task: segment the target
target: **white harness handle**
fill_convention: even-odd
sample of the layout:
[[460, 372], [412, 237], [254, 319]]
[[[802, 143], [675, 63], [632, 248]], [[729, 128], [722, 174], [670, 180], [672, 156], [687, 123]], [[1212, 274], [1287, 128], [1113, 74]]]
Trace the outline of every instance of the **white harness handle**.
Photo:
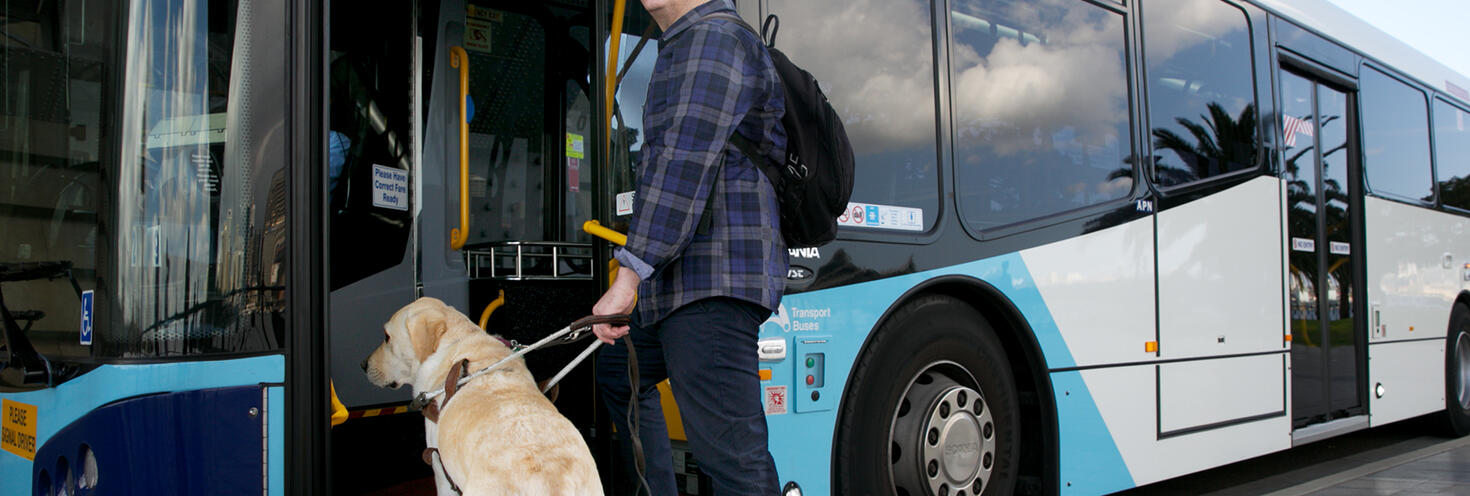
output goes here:
[[[462, 386], [471, 380], [487, 373], [514, 359], [520, 358], [532, 351], [545, 347], [574, 343], [590, 335], [591, 328], [596, 324], [626, 325], [630, 318], [627, 314], [584, 317], [530, 345], [513, 350], [512, 354], [484, 368], [463, 377], [456, 382], [456, 387]], [[542, 392], [548, 390], [591, 354], [601, 342], [593, 342], [572, 361], [557, 373], [546, 385]], [[409, 409], [413, 411], [421, 410], [437, 397], [445, 393], [444, 387], [435, 390], [419, 393], [409, 405]]]

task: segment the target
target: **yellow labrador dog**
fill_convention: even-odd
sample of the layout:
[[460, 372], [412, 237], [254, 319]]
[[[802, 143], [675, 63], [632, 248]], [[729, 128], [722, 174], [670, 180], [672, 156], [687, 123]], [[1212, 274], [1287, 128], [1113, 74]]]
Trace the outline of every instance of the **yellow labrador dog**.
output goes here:
[[[432, 401], [438, 406], [438, 423], [425, 419], [427, 443], [431, 450], [437, 447], [437, 457], [426, 451], [426, 458], [433, 466], [439, 495], [455, 494], [454, 485], [465, 495], [603, 495], [596, 465], [581, 435], [540, 391], [522, 359], [515, 359], [462, 385], [446, 403], [442, 395]], [[500, 340], [486, 333], [457, 310], [436, 299], [424, 297], [402, 308], [385, 325], [385, 341], [366, 359], [365, 368], [370, 382], [383, 388], [410, 384], [415, 394], [443, 388], [454, 364], [468, 359], [467, 374], [491, 365], [512, 353]]]

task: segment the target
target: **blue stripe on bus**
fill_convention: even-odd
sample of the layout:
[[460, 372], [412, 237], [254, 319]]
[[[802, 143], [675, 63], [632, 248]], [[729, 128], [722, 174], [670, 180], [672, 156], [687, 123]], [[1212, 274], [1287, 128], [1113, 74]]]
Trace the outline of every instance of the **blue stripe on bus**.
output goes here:
[[285, 411], [284, 394], [284, 388], [280, 386], [267, 387], [268, 418], [267, 422], [269, 450], [267, 461], [267, 496], [281, 496], [285, 494], [284, 487], [284, 453], [285, 449], [284, 422]]
[[1056, 398], [1059, 434], [1061, 439], [1059, 456], [1062, 469], [1059, 482], [1061, 494], [1104, 494], [1136, 487], [1135, 483], [1079, 371], [1071, 371], [1050, 374]]
[[[828, 336], [826, 386], [819, 391], [825, 395], [838, 395], [838, 405], [861, 346], [886, 311], [908, 290], [927, 280], [948, 275], [965, 275], [986, 281], [1009, 298], [1030, 325], [1050, 369], [1075, 366], [1075, 362], [1047, 306], [1020, 255], [1015, 253], [945, 268], [830, 289], [790, 295], [781, 302], [788, 322], [768, 321], [762, 328], [761, 337], [788, 337], [788, 351], [797, 349], [789, 338], [805, 336]], [[1071, 391], [1065, 402], [1057, 398], [1061, 453], [1072, 453], [1062, 457], [1061, 480], [1073, 482], [1063, 492], [1094, 493], [1114, 491], [1135, 485], [1109, 430], [1079, 373], [1051, 375], [1056, 395]], [[796, 480], [807, 494], [831, 494], [830, 484], [837, 410], [799, 412], [797, 408], [807, 393], [805, 384], [797, 379], [796, 363], [802, 359], [790, 352], [784, 362], [760, 364], [772, 370], [772, 381], [761, 382], [763, 387], [788, 387], [791, 407], [787, 414], [767, 415], [770, 437], [770, 447], [783, 481]], [[798, 328], [818, 322], [818, 329], [792, 332], [797, 309], [827, 309], [841, 309], [818, 321], [802, 321]]]
[[[140, 395], [284, 382], [284, 358], [281, 354], [228, 360], [178, 362], [134, 365], [103, 365], [83, 375], [54, 388], [16, 393], [0, 393], [0, 398], [37, 406], [37, 446], [41, 446], [61, 429], [97, 408], [111, 402]], [[7, 491], [18, 488], [9, 485], [13, 481], [21, 481], [26, 490], [20, 494], [30, 494], [32, 462], [10, 453], [0, 453], [0, 481], [7, 481]], [[271, 425], [284, 424], [284, 403], [272, 400]], [[272, 466], [278, 466], [281, 449], [272, 453]]]

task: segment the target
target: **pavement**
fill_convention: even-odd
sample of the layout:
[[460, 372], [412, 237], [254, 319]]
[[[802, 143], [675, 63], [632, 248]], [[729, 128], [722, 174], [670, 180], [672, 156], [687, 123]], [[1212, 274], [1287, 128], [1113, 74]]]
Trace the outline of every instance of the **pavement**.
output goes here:
[[1470, 436], [1437, 444], [1362, 465], [1267, 494], [1271, 496], [1387, 496], [1470, 495]]

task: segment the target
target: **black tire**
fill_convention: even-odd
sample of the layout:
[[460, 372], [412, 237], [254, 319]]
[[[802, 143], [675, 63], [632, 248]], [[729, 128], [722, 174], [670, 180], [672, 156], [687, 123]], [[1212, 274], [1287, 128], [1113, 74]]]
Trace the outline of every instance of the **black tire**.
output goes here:
[[1006, 355], [990, 324], [974, 308], [952, 297], [933, 295], [919, 298], [896, 311], [876, 335], [856, 364], [840, 416], [834, 465], [834, 495], [1010, 495], [1016, 485], [1021, 441], [1017, 390]]
[[1445, 379], [1445, 396], [1446, 406], [1443, 423], [1446, 434], [1456, 438], [1470, 434], [1470, 308], [1462, 303], [1456, 303], [1452, 310], [1446, 344]]

